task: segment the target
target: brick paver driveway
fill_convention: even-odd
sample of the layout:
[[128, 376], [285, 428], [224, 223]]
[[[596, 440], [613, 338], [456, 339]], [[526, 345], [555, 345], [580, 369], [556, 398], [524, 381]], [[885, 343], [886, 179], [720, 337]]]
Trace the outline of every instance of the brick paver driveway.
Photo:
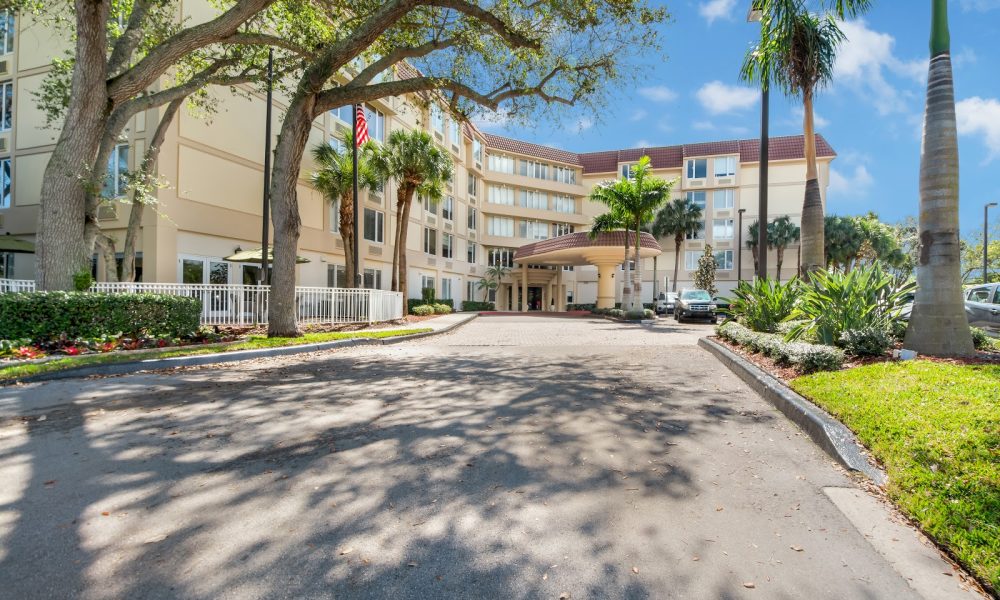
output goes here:
[[[739, 598], [910, 598], [913, 592], [821, 491], [824, 486], [851, 486], [850, 480], [792, 426], [694, 343], [708, 326], [666, 324], [650, 329], [596, 320], [513, 316], [480, 318], [451, 334], [400, 344], [170, 373], [11, 387], [0, 390], [0, 406], [23, 415], [0, 425], [0, 596], [6, 598]], [[32, 410], [38, 398], [59, 399], [58, 406]]]

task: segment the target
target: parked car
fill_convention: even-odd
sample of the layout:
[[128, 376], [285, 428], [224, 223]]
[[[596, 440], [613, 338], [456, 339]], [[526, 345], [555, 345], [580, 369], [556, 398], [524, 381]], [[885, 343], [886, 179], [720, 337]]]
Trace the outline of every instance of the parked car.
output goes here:
[[1000, 282], [972, 287], [966, 291], [965, 302], [966, 311], [970, 325], [983, 329], [994, 336], [1000, 336]]
[[675, 304], [674, 317], [677, 322], [682, 322], [686, 319], [693, 319], [708, 320], [713, 323], [717, 323], [717, 318], [716, 307], [708, 291], [697, 289], [682, 289]]
[[658, 297], [655, 307], [655, 312], [660, 315], [673, 314], [677, 296], [677, 294], [673, 292], [661, 292]]

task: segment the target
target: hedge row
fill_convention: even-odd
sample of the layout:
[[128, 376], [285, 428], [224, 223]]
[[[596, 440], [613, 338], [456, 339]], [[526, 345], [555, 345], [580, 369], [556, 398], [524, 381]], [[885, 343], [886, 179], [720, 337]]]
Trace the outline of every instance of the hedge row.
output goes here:
[[454, 309], [454, 304], [452, 299], [436, 299], [426, 303], [425, 300], [421, 298], [411, 298], [407, 300], [407, 314], [413, 314], [413, 308], [417, 306], [425, 305], [442, 304], [446, 305]]
[[495, 310], [495, 304], [492, 302], [470, 301], [462, 301], [461, 310], [466, 312], [493, 311]]
[[733, 320], [720, 326], [716, 329], [719, 336], [752, 352], [763, 354], [773, 359], [780, 364], [792, 366], [801, 373], [841, 369], [844, 361], [844, 352], [836, 347], [800, 342], [786, 342], [781, 335], [755, 332]]
[[183, 337], [195, 334], [199, 327], [202, 308], [200, 300], [191, 297], [154, 294], [111, 294], [87, 292], [25, 292], [0, 294], [0, 339], [29, 339], [34, 343], [43, 343], [64, 338], [72, 339], [122, 335], [134, 338], [145, 336], [156, 337], [164, 336]]
[[450, 305], [439, 303], [433, 304], [423, 304], [412, 307], [411, 314], [418, 316], [427, 316], [435, 314], [448, 314], [454, 311]]

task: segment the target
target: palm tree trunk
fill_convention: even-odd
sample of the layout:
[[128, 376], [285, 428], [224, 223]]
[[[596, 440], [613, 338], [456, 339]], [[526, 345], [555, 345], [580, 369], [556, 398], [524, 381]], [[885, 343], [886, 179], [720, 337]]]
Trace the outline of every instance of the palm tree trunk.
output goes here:
[[407, 268], [406, 245], [408, 225], [413, 196], [413, 191], [411, 190], [404, 203], [399, 228], [400, 233], [396, 249], [397, 254], [399, 290], [404, 294], [405, 299], [408, 293], [407, 282]]
[[806, 165], [806, 184], [801, 227], [802, 261], [801, 274], [804, 279], [808, 279], [810, 273], [824, 268], [824, 212], [818, 179], [812, 90], [806, 90], [803, 95], [804, 115], [803, 122]]
[[677, 280], [679, 272], [679, 259], [681, 248], [683, 241], [681, 235], [679, 234], [675, 236], [675, 262], [673, 276], [672, 289], [673, 293], [677, 291]]
[[643, 310], [642, 293], [642, 284], [641, 280], [642, 272], [641, 256], [640, 251], [641, 247], [640, 242], [640, 232], [641, 224], [637, 218], [635, 232], [636, 233], [634, 254], [635, 258], [635, 269], [633, 273], [633, 283], [632, 310]]
[[918, 290], [904, 342], [905, 347], [923, 354], [942, 356], [967, 356], [975, 354], [962, 297], [959, 226], [959, 164], [953, 80], [950, 56], [946, 0], [933, 0], [933, 19], [931, 49], [920, 173], [920, 207], [919, 224], [920, 250], [917, 272]]
[[390, 289], [393, 291], [399, 291], [398, 266], [400, 242], [403, 225], [403, 208], [406, 202], [406, 198], [409, 193], [406, 183], [401, 182], [397, 190], [396, 222], [394, 233], [394, 246]]
[[353, 199], [352, 194], [346, 194], [340, 198], [339, 225], [339, 229], [344, 247], [345, 260], [346, 288], [355, 288], [356, 260], [354, 253], [354, 216]]
[[631, 306], [631, 297], [632, 291], [630, 287], [630, 277], [631, 271], [629, 263], [630, 237], [630, 233], [627, 226], [624, 233], [625, 240], [624, 251], [623, 274], [623, 284], [621, 306], [621, 310], [630, 310]]
[[784, 250], [784, 246], [776, 246], [776, 280], [779, 284], [781, 281], [781, 272], [783, 261]]

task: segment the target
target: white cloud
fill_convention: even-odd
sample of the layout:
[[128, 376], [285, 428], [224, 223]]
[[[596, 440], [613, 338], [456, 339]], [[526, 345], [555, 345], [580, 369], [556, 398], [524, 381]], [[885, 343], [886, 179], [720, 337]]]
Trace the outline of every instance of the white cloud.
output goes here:
[[[814, 109], [813, 114], [815, 128], [820, 129], [826, 128], [830, 125], [830, 121], [822, 116]], [[801, 126], [804, 116], [804, 108], [800, 106], [797, 106], [792, 109], [793, 116], [797, 124]]]
[[844, 174], [834, 167], [830, 168], [830, 181], [828, 189], [828, 197], [835, 199], [845, 199], [866, 197], [874, 181], [865, 165], [856, 165], [852, 173]]
[[891, 35], [870, 29], [864, 20], [839, 23], [847, 39], [839, 49], [835, 69], [835, 81], [845, 83], [861, 95], [871, 100], [878, 112], [882, 115], [906, 111], [906, 104], [901, 97], [901, 92], [887, 80], [885, 73], [889, 72], [912, 81], [923, 83], [926, 79], [928, 63], [927, 59], [902, 60], [894, 54], [895, 38]]
[[974, 49], [967, 47], [963, 47], [959, 52], [952, 54], [952, 61], [955, 67], [961, 67], [970, 64], [975, 64], [978, 60], [978, 56]]
[[639, 148], [649, 148], [653, 146], [648, 140], [644, 139], [640, 139], [635, 142], [634, 147]]
[[985, 144], [989, 152], [985, 162], [989, 162], [1000, 157], [1000, 100], [989, 98], [971, 97], [956, 103], [958, 133], [964, 135], [982, 135]]
[[990, 10], [1000, 8], [1000, 0], [961, 0], [960, 4], [965, 11], [980, 11], [984, 12]]
[[719, 114], [742, 110], [750, 107], [757, 103], [760, 93], [754, 89], [738, 86], [733, 86], [725, 84], [720, 81], [713, 81], [704, 85], [697, 91], [696, 96], [706, 110], [712, 114]]
[[636, 109], [629, 117], [629, 121], [637, 122], [642, 120], [648, 116], [648, 111], [641, 109]]
[[716, 129], [715, 124], [710, 121], [704, 120], [706, 121], [696, 121], [691, 125], [695, 130], [704, 131], [712, 131]]
[[487, 111], [473, 118], [473, 121], [478, 128], [484, 130], [497, 130], [502, 129], [508, 125], [512, 121], [511, 117], [508, 113], [491, 111]]
[[652, 86], [648, 87], [639, 88], [638, 93], [645, 98], [651, 101], [658, 102], [669, 102], [675, 100], [677, 97], [677, 93], [665, 86]]
[[723, 18], [729, 20], [733, 20], [737, 0], [710, 0], [702, 2], [699, 8], [699, 12], [711, 25], [716, 19]]
[[593, 127], [594, 123], [593, 119], [586, 117], [582, 117], [577, 120], [571, 128], [574, 133], [580, 133], [584, 131]]

